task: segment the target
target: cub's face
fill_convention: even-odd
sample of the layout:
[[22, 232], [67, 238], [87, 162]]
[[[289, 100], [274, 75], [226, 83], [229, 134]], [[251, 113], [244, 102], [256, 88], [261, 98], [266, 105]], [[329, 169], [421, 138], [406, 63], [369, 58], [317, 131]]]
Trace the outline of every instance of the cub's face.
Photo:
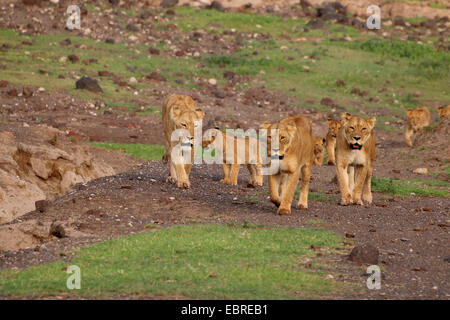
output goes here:
[[345, 137], [351, 149], [356, 150], [361, 150], [363, 146], [369, 138], [371, 134], [375, 124], [376, 118], [371, 118], [370, 120], [366, 120], [358, 116], [352, 116], [348, 113], [344, 113], [342, 121], [342, 129]]
[[[263, 123], [261, 126], [262, 129], [267, 129], [267, 150], [268, 156], [273, 157], [277, 157], [281, 160], [283, 159], [291, 145], [295, 135], [296, 127], [292, 125], [288, 124], [278, 124], [280, 123], [273, 124]], [[274, 142], [275, 139], [277, 139], [277, 132], [278, 134], [278, 147]], [[272, 150], [272, 144], [274, 149]], [[274, 153], [272, 156], [272, 151]]]
[[313, 137], [314, 147], [314, 154], [315, 158], [319, 159], [322, 156], [323, 159], [324, 147], [325, 139], [323, 138], [317, 137]]
[[331, 120], [327, 120], [328, 126], [328, 135], [334, 138], [336, 138], [342, 123], [340, 122], [342, 121]]
[[438, 111], [441, 118], [445, 118], [449, 116], [450, 116], [450, 105], [446, 106], [443, 106], [438, 108]]

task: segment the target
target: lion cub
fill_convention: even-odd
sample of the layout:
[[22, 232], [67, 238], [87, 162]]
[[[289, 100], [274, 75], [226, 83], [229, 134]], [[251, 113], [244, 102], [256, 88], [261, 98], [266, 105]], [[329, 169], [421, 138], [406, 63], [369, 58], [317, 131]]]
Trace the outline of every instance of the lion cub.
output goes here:
[[[190, 187], [189, 176], [194, 157], [194, 126], [197, 126], [204, 116], [204, 112], [198, 108], [192, 98], [188, 96], [172, 94], [163, 102], [162, 111], [162, 117], [165, 139], [165, 152], [163, 158], [164, 162], [170, 162], [170, 172], [167, 181], [172, 183], [176, 183], [177, 187], [186, 189]], [[182, 128], [181, 135], [178, 140], [172, 142], [172, 132]], [[189, 163], [184, 163], [182, 155], [188, 151], [191, 156]]]
[[[291, 205], [301, 172], [302, 175], [301, 180], [300, 197], [297, 206], [298, 209], [307, 209], [308, 205], [308, 196], [310, 177], [314, 154], [313, 147], [312, 128], [309, 120], [301, 116], [292, 116], [284, 119], [277, 123], [272, 124], [264, 122], [261, 126], [262, 129], [267, 129], [267, 153], [271, 161], [278, 160], [278, 167], [275, 173], [268, 176], [271, 201], [278, 207], [278, 215], [291, 215]], [[272, 151], [272, 142], [276, 138], [275, 131], [271, 129], [278, 130], [278, 147]]]
[[324, 157], [324, 146], [326, 139], [324, 138], [317, 137], [313, 137], [314, 147], [314, 156], [313, 165], [322, 165]]
[[446, 106], [438, 107], [438, 111], [441, 119], [446, 118], [450, 116], [450, 105], [448, 105]]
[[[249, 184], [253, 186], [263, 186], [263, 177], [261, 171], [261, 164], [260, 145], [259, 140], [255, 137], [250, 137], [238, 138], [227, 134], [217, 129], [210, 129], [205, 133], [207, 140], [203, 139], [202, 146], [206, 151], [215, 149], [216, 151], [222, 149], [222, 157], [223, 161], [222, 165], [224, 173], [224, 178], [220, 182], [231, 185], [237, 185], [238, 176], [241, 164], [245, 164], [250, 174], [250, 179]], [[228, 150], [233, 150], [233, 153], [232, 153]]]
[[329, 120], [327, 120], [328, 126], [328, 132], [326, 138], [327, 161], [328, 165], [334, 165], [335, 163], [335, 154], [336, 138], [339, 130], [341, 126], [341, 121]]
[[336, 169], [341, 195], [341, 205], [346, 205], [353, 204], [363, 205], [361, 198], [362, 193], [363, 200], [368, 203], [372, 203], [371, 180], [375, 155], [375, 141], [373, 131], [376, 119], [372, 117], [369, 121], [357, 116], [353, 116], [345, 112], [342, 117], [342, 125], [338, 133], [336, 144]]
[[412, 134], [416, 132], [421, 130], [430, 124], [430, 113], [427, 107], [423, 106], [418, 108], [412, 109], [406, 109], [407, 115], [407, 127], [405, 133], [405, 138], [406, 144], [410, 147], [414, 146], [411, 139]]

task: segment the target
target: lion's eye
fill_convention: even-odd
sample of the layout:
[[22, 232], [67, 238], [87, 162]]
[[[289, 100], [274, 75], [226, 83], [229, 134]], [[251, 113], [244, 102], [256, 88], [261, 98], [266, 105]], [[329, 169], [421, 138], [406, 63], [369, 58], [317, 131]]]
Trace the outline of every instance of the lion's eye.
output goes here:
[[362, 132], [363, 131], [367, 130], [367, 128], [362, 128]]
[[181, 123], [182, 128], [183, 127], [187, 127], [187, 124], [185, 123]]
[[282, 136], [281, 135], [280, 140], [285, 140], [285, 138], [286, 137]]
[[354, 130], [354, 127], [350, 127], [350, 130]]

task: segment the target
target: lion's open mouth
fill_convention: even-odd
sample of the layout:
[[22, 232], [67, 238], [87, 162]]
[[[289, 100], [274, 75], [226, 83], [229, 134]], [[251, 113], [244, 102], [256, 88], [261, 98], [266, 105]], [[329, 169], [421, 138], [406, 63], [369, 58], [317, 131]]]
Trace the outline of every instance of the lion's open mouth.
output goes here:
[[362, 145], [361, 145], [357, 143], [353, 143], [355, 144], [350, 144], [351, 149], [357, 150], [361, 150], [362, 149]]

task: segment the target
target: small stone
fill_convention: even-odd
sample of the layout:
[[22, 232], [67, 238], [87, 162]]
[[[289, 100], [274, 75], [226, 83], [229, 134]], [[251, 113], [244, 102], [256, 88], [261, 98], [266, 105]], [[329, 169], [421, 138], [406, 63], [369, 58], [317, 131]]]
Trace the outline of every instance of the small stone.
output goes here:
[[152, 47], [149, 47], [149, 53], [153, 55], [158, 55], [160, 54], [160, 50], [156, 48]]
[[417, 168], [412, 172], [414, 173], [422, 175], [427, 175], [428, 173], [428, 169], [426, 168], [420, 167], [422, 168]]
[[35, 206], [36, 210], [42, 213], [47, 209], [49, 205], [49, 201], [47, 200], [39, 200], [35, 202]]
[[350, 254], [348, 258], [348, 260], [359, 263], [365, 263], [369, 264], [374, 265], [378, 264], [379, 255], [379, 251], [377, 248], [370, 244], [362, 244], [364, 245], [359, 245], [354, 247]]
[[61, 238], [66, 237], [66, 232], [63, 226], [60, 222], [53, 222], [51, 226], [50, 227], [50, 235], [52, 235], [58, 238]]
[[23, 95], [26, 97], [31, 97], [33, 95], [33, 91], [29, 88], [28, 87], [24, 87], [23, 90]]
[[107, 37], [105, 40], [106, 43], [113, 44], [115, 43], [115, 39], [111, 37]]
[[82, 89], [94, 92], [103, 92], [102, 88], [100, 86], [96, 80], [86, 76], [84, 76], [76, 82], [76, 89]]
[[226, 97], [227, 96], [226, 92], [218, 90], [218, 91], [215, 92], [215, 96], [218, 98], [222, 99]]
[[208, 83], [212, 85], [216, 85], [217, 84], [217, 80], [213, 78], [212, 78], [208, 80]]
[[78, 56], [77, 56], [73, 54], [71, 55], [70, 55], [67, 57], [69, 60], [70, 61], [73, 63], [78, 62], [79, 60]]
[[3, 88], [7, 86], [9, 82], [5, 80], [0, 80], [0, 88]]

